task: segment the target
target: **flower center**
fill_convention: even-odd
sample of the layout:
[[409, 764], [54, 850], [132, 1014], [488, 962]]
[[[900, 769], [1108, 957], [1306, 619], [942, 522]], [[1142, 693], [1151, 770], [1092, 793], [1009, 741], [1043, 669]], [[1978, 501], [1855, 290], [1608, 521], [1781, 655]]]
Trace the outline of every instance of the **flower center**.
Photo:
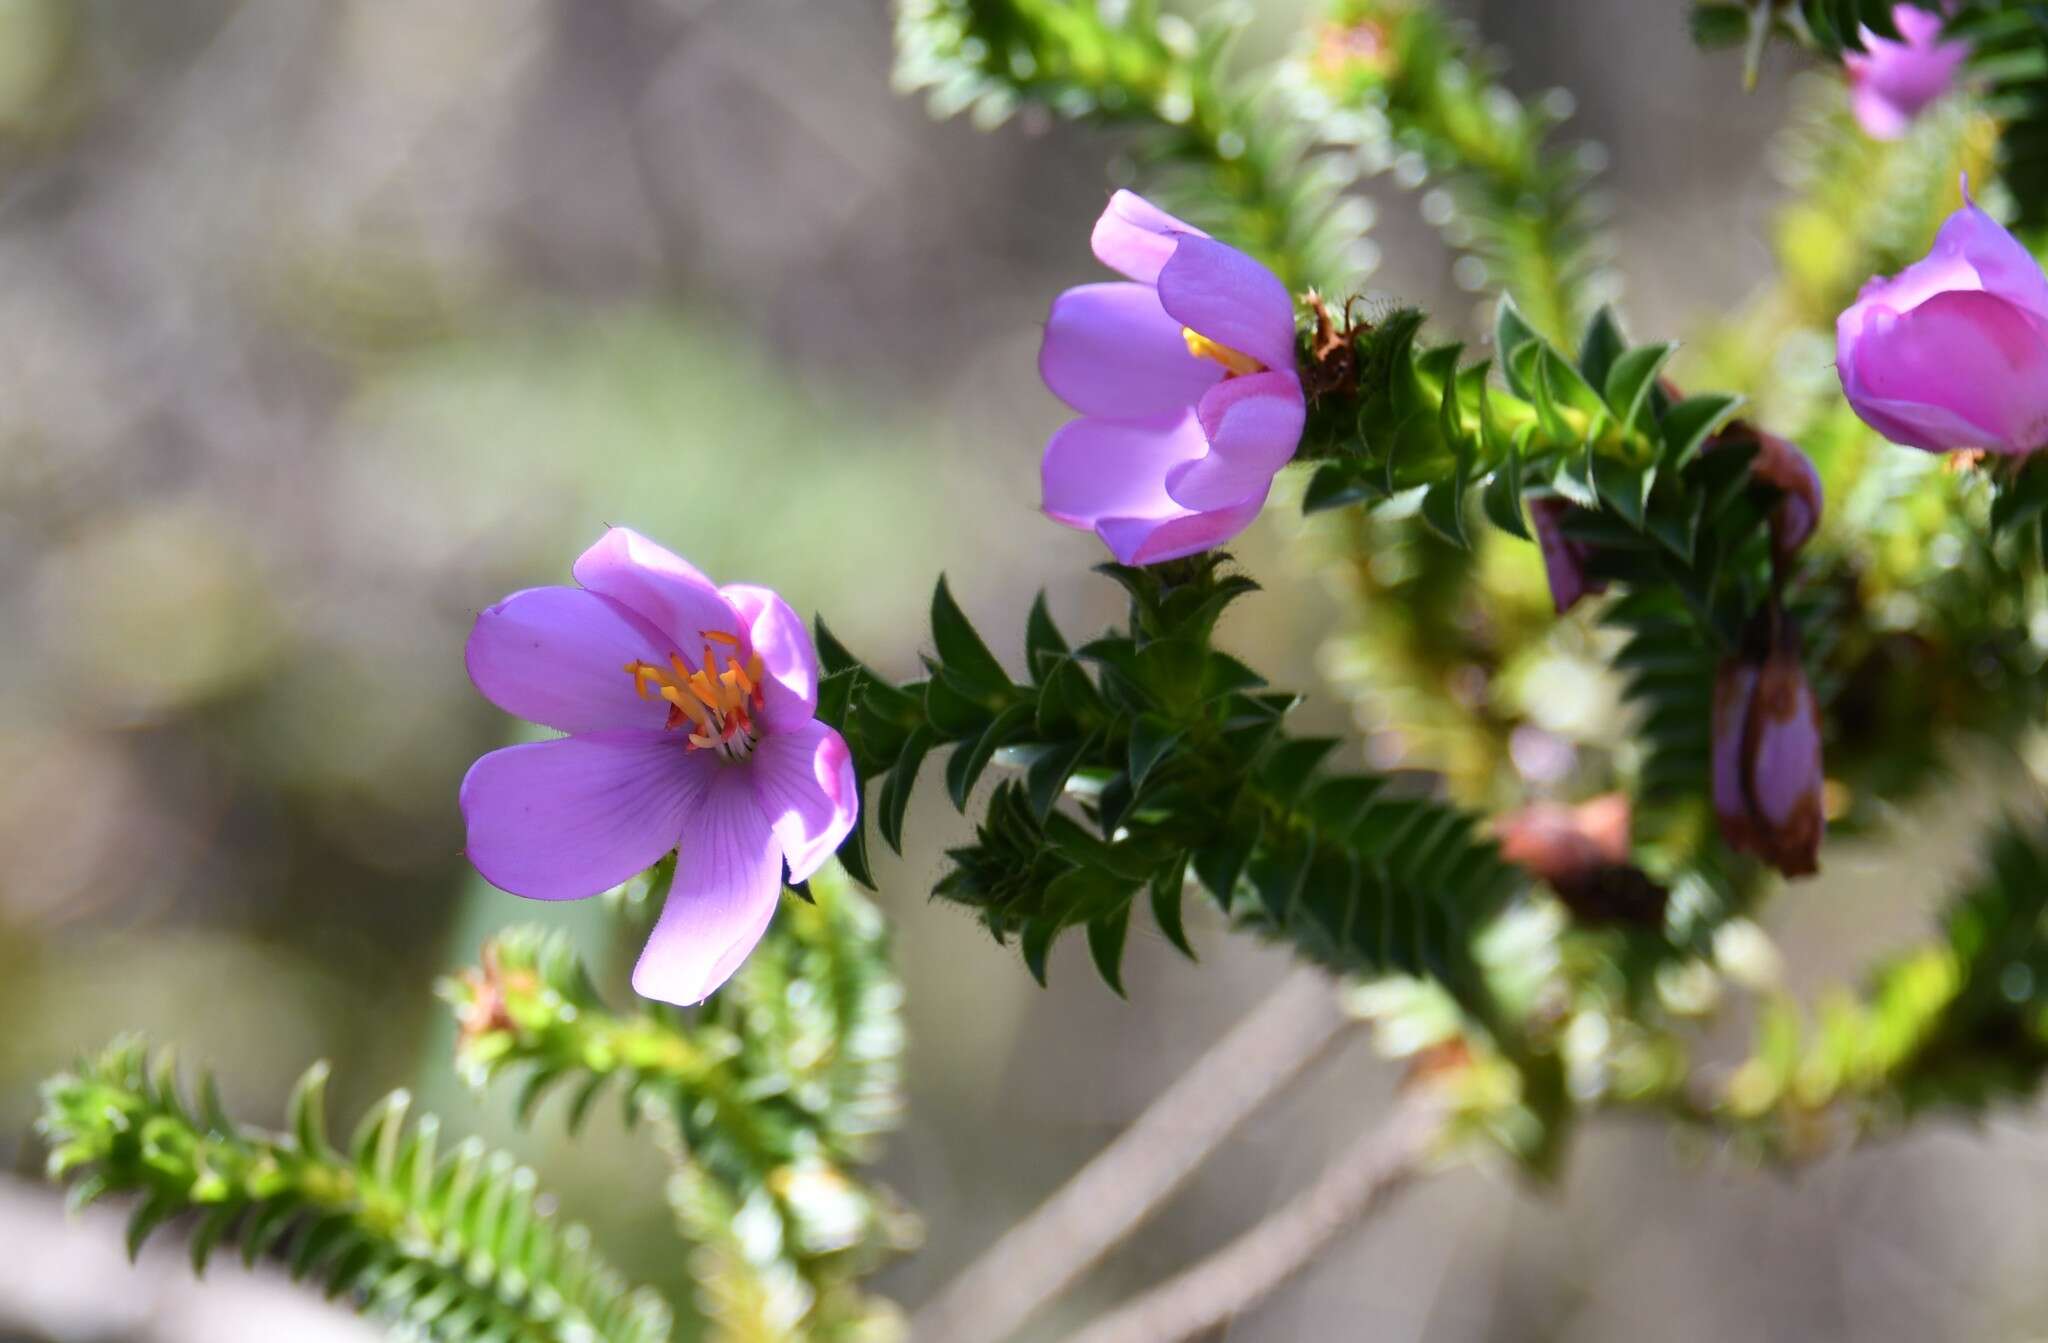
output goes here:
[[[624, 665], [640, 698], [658, 697], [670, 705], [666, 728], [691, 727], [686, 743], [687, 750], [716, 749], [726, 760], [745, 760], [758, 737], [753, 715], [764, 703], [764, 669], [759, 653], [750, 654], [744, 666], [736, 655], [738, 640], [724, 631], [699, 631], [706, 641], [699, 669], [691, 669], [677, 652], [670, 652], [667, 668], [637, 660]], [[725, 671], [719, 673], [713, 644], [724, 646]]]
[[1266, 371], [1266, 366], [1258, 360], [1242, 352], [1219, 343], [1184, 326], [1183, 337], [1189, 353], [1198, 358], [1207, 359], [1221, 365], [1230, 377], [1245, 375]]

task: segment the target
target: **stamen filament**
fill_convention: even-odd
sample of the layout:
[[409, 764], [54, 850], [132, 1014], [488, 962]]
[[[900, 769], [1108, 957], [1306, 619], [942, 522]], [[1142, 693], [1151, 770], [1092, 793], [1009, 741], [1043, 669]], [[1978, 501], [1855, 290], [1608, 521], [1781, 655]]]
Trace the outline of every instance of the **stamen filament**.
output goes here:
[[669, 706], [667, 729], [689, 728], [685, 740], [689, 750], [716, 748], [733, 760], [743, 758], [752, 750], [756, 732], [752, 710], [764, 705], [764, 666], [759, 654], [750, 651], [744, 664], [735, 653], [727, 653], [724, 672], [718, 671], [713, 644], [737, 650], [740, 645], [736, 637], [715, 630], [702, 632], [705, 641], [701, 666], [693, 670], [676, 651], [667, 655], [668, 669], [638, 660], [625, 664], [624, 671], [632, 678], [637, 696], [643, 700], [655, 695]]
[[1266, 366], [1254, 357], [1215, 341], [1189, 328], [1183, 327], [1183, 338], [1189, 353], [1195, 357], [1209, 360], [1226, 368], [1228, 376], [1240, 376], [1266, 371]]

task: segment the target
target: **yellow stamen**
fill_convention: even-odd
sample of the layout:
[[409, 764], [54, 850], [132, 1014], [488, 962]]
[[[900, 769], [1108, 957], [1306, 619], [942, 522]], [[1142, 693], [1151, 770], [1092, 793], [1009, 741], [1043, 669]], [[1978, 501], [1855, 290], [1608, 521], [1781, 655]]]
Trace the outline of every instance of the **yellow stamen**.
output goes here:
[[1266, 371], [1266, 366], [1256, 359], [1242, 352], [1214, 341], [1190, 328], [1183, 327], [1183, 338], [1189, 353], [1195, 357], [1210, 360], [1224, 367], [1230, 376], [1246, 375]]
[[739, 641], [736, 635], [717, 630], [705, 630], [700, 632], [703, 638], [728, 646], [736, 647]]
[[691, 697], [675, 686], [665, 686], [662, 691], [662, 698], [677, 708], [691, 721], [701, 728], [708, 727], [710, 720], [708, 712]]
[[[668, 729], [693, 728], [685, 738], [691, 749], [717, 748], [735, 758], [743, 758], [752, 748], [755, 729], [749, 709], [749, 696], [758, 704], [761, 700], [758, 681], [750, 678], [735, 655], [726, 657], [726, 672], [717, 673], [710, 645], [705, 645], [703, 665], [694, 670], [676, 653], [668, 654], [668, 669], [637, 660], [625, 664], [624, 671], [632, 678], [637, 696], [645, 700], [653, 694], [669, 706]], [[760, 666], [759, 655], [750, 654], [749, 665]], [[720, 637], [713, 642], [737, 644], [735, 640]]]

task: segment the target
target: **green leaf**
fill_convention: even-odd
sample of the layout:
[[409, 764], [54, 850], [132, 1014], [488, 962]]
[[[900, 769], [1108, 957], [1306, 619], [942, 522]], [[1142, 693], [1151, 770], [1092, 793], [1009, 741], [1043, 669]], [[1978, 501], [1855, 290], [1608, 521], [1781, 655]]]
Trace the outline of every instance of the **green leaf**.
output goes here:
[[1212, 650], [1203, 658], [1198, 697], [1202, 703], [1208, 703], [1227, 696], [1261, 688], [1266, 684], [1265, 680], [1243, 662], [1228, 654]]
[[2048, 513], [2048, 461], [2028, 457], [2021, 459], [2007, 470], [2011, 473], [1999, 482], [1993, 499], [1990, 518], [1992, 530], [2002, 532], [2020, 527]]
[[836, 859], [852, 879], [870, 891], [878, 890], [873, 874], [868, 850], [866, 810], [864, 806], [856, 818], [853, 828], [835, 855]]
[[1737, 3], [1701, 3], [1695, 5], [1690, 17], [1690, 30], [1695, 44], [1706, 49], [1739, 46], [1748, 38], [1751, 19], [1749, 6]]
[[1604, 387], [1606, 401], [1617, 423], [1632, 431], [1649, 431], [1653, 428], [1649, 415], [1653, 391], [1663, 368], [1677, 348], [1667, 343], [1630, 349], [1617, 358], [1605, 380], [1597, 385]]
[[974, 691], [985, 693], [1006, 690], [1011, 686], [1008, 676], [959, 608], [943, 575], [935, 587], [931, 608], [932, 631], [939, 658], [948, 672]]
[[902, 853], [902, 830], [919, 769], [926, 755], [938, 740], [929, 728], [919, 727], [912, 732], [884, 779], [878, 803], [878, 829], [885, 842], [898, 853]]
[[328, 1150], [325, 1129], [324, 1094], [329, 1068], [324, 1060], [317, 1061], [306, 1069], [293, 1089], [287, 1104], [287, 1128], [294, 1136], [299, 1151], [309, 1156], [324, 1155]]
[[244, 1210], [239, 1204], [229, 1203], [215, 1206], [205, 1214], [194, 1231], [189, 1246], [189, 1257], [195, 1277], [203, 1277], [213, 1251], [222, 1239], [224, 1234]]
[[826, 676], [859, 668], [861, 664], [848, 652], [840, 641], [834, 636], [820, 615], [814, 621], [814, 638], [822, 673]]
[[1592, 387], [1599, 388], [1607, 385], [1611, 371], [1628, 347], [1611, 308], [1603, 305], [1589, 325], [1581, 344], [1578, 367], [1585, 379]]
[[1296, 902], [1301, 895], [1313, 857], [1313, 847], [1305, 844], [1284, 849], [1262, 844], [1247, 866], [1246, 876], [1264, 908], [1265, 914], [1277, 924], [1286, 924], [1293, 914]]
[[1498, 363], [1509, 389], [1524, 400], [1533, 399], [1534, 385], [1524, 375], [1524, 366], [1516, 355], [1526, 344], [1541, 343], [1539, 336], [1520, 314], [1511, 297], [1503, 294], [1497, 311], [1494, 338]]
[[1600, 500], [1632, 527], [1639, 530], [1643, 528], [1645, 503], [1654, 479], [1655, 465], [1634, 466], [1596, 452], [1589, 457], [1589, 475]]
[[1149, 883], [1150, 900], [1155, 922], [1169, 942], [1191, 961], [1198, 959], [1187, 938], [1183, 921], [1187, 858], [1183, 853], [1166, 867], [1158, 870]]
[[1305, 737], [1289, 739], [1274, 746], [1259, 767], [1259, 785], [1281, 804], [1291, 806], [1298, 800], [1322, 763], [1340, 743], [1336, 738]]
[[127, 1223], [125, 1237], [126, 1251], [131, 1262], [136, 1260], [147, 1237], [166, 1220], [180, 1210], [177, 1198], [162, 1191], [153, 1191], [135, 1208]]
[[1301, 509], [1306, 516], [1371, 500], [1376, 494], [1348, 465], [1334, 462], [1320, 465], [1305, 490]]
[[1681, 468], [1693, 459], [1701, 444], [1742, 404], [1742, 397], [1726, 394], [1704, 394], [1686, 398], [1667, 411], [1659, 427], [1663, 443], [1663, 463]]
[[1041, 988], [1047, 987], [1047, 963], [1052, 945], [1063, 925], [1051, 918], [1036, 918], [1027, 923], [1020, 941], [1020, 953], [1028, 971]]
[[1034, 599], [1027, 618], [1025, 642], [1029, 674], [1036, 681], [1042, 681], [1052, 667], [1069, 654], [1069, 646], [1050, 616], [1045, 594], [1042, 589]]
[[1040, 752], [1027, 769], [1026, 786], [1031, 811], [1042, 822], [1051, 814], [1064, 790], [1066, 782], [1096, 739], [1094, 733], [1083, 739], [1049, 745]]
[[1261, 821], [1255, 813], [1232, 819], [1211, 842], [1193, 852], [1191, 858], [1197, 878], [1227, 913], [1230, 908], [1239, 882], [1262, 833]]
[[1131, 726], [1128, 769], [1131, 789], [1141, 791], [1144, 783], [1154, 767], [1169, 754], [1174, 746], [1183, 736], [1182, 730], [1156, 715], [1141, 715]]
[[1126, 942], [1132, 905], [1127, 900], [1110, 913], [1098, 917], [1087, 924], [1087, 940], [1092, 959], [1104, 982], [1120, 997], [1126, 996], [1121, 977], [1121, 962]]
[[1192, 639], [1175, 637], [1153, 641], [1139, 650], [1133, 668], [1134, 678], [1156, 702], [1169, 709], [1183, 712], [1194, 707], [1203, 697], [1207, 649]]
[[954, 675], [950, 668], [942, 667], [924, 686], [924, 718], [930, 729], [946, 740], [956, 740], [978, 736], [992, 719], [989, 704], [981, 697], [983, 693]]
[[1095, 685], [1073, 656], [1058, 660], [1044, 675], [1037, 706], [1036, 721], [1037, 731], [1047, 736], [1065, 735], [1062, 730], [1072, 725], [1092, 728], [1108, 720], [1109, 711]]
[[1597, 437], [1603, 424], [1611, 417], [1604, 399], [1585, 379], [1574, 365], [1554, 349], [1546, 345], [1540, 347], [1539, 376], [1540, 380], [1538, 402], [1540, 407], [1546, 399], [1554, 406], [1577, 411], [1585, 420], [1584, 430], [1575, 432], [1568, 430], [1558, 436], [1562, 439], [1590, 442]]
[[948, 762], [946, 783], [956, 809], [964, 813], [974, 786], [999, 748], [1013, 738], [1034, 716], [1033, 705], [1017, 704], [1002, 711], [977, 740], [957, 747]]

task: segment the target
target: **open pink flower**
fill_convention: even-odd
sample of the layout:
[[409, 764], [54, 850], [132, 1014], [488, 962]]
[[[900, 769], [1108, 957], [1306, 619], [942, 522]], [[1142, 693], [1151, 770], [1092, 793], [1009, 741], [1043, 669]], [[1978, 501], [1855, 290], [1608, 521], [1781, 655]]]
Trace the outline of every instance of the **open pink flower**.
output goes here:
[[1945, 21], [1943, 15], [1908, 4], [1895, 5], [1891, 16], [1904, 41], [1896, 42], [1876, 36], [1867, 27], [1861, 30], [1865, 53], [1846, 52], [1844, 61], [1851, 90], [1851, 108], [1866, 134], [1877, 140], [1899, 139], [1919, 112], [1951, 90], [1958, 70], [1971, 53], [1968, 42], [1940, 40]]
[[815, 720], [819, 674], [815, 650], [805, 625], [776, 593], [762, 587], [714, 584], [686, 561], [629, 529], [612, 528], [573, 564], [576, 586], [521, 591], [480, 613], [466, 649], [468, 674], [487, 699], [511, 713], [569, 735], [491, 752], [474, 763], [460, 787], [469, 858], [484, 877], [506, 891], [536, 899], [576, 899], [605, 891], [677, 851], [675, 876], [667, 901], [632, 976], [641, 995], [682, 1005], [701, 1001], [728, 978], [760, 939], [777, 906], [783, 880], [807, 880], [834, 854], [854, 823], [859, 795], [849, 752], [839, 734]]
[[1937, 452], [1967, 449], [2026, 454], [2048, 444], [2048, 278], [2028, 250], [1968, 199], [1942, 226], [1930, 254], [1893, 278], [1875, 277], [1838, 320], [1837, 368], [1845, 394], [1860, 418], [1891, 441]]
[[1043, 507], [1056, 522], [1096, 532], [1123, 564], [1150, 564], [1214, 548], [1242, 532], [1259, 513], [1277, 471], [1293, 457], [1305, 424], [1305, 399], [1296, 368], [1294, 307], [1286, 289], [1267, 268], [1127, 191], [1118, 191], [1093, 229], [1095, 256], [1129, 281], [1085, 285], [1065, 291], [1052, 305], [1038, 364], [1047, 386], [1081, 416], [1053, 434], [1042, 461]]

